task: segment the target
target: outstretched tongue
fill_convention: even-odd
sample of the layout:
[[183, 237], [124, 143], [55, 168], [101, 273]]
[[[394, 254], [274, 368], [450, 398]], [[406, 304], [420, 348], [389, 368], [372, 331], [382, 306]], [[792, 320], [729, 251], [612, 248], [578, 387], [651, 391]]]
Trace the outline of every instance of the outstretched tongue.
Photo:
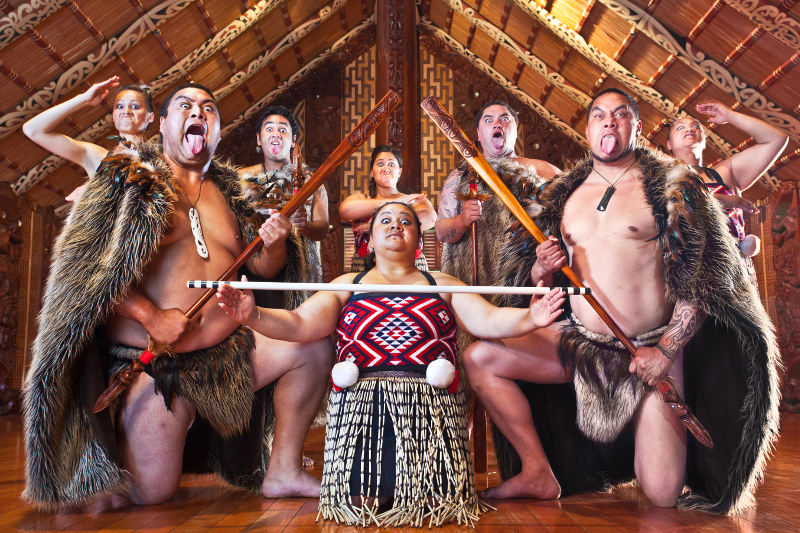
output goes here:
[[280, 152], [282, 148], [283, 147], [279, 144], [271, 144], [270, 147], [271, 152], [275, 155], [278, 155]]
[[505, 145], [505, 141], [502, 134], [498, 132], [493, 135], [491, 142], [493, 147], [494, 148], [498, 150], [502, 149]]
[[611, 135], [605, 135], [601, 140], [601, 148], [605, 154], [609, 154], [613, 152], [617, 145], [617, 140], [615, 136]]
[[196, 155], [202, 151], [205, 144], [205, 140], [203, 134], [203, 128], [196, 125], [187, 129], [186, 136], [186, 140], [193, 155]]

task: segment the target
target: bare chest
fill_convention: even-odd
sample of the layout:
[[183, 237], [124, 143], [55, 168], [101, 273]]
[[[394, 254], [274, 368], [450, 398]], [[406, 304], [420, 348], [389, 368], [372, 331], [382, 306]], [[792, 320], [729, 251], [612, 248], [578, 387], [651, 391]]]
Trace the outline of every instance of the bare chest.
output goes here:
[[605, 211], [598, 210], [598, 206], [605, 196], [609, 195], [607, 182], [592, 182], [588, 180], [578, 187], [566, 202], [561, 228], [562, 235], [568, 246], [584, 245], [590, 241], [627, 239], [637, 241], [649, 241], [657, 235], [657, 227], [650, 207], [646, 200], [641, 183], [637, 178], [624, 185], [618, 185], [608, 198]]
[[[227, 202], [219, 190], [211, 183], [207, 183], [203, 188], [198, 199], [193, 198], [191, 203], [183, 193], [174, 205], [174, 210], [168, 232], [163, 236], [160, 243], [162, 247], [178, 244], [190, 244], [195, 247], [195, 241], [201, 233], [210, 256], [215, 249], [236, 255], [244, 246], [237, 219], [229, 207]], [[196, 227], [193, 231], [193, 223]]]

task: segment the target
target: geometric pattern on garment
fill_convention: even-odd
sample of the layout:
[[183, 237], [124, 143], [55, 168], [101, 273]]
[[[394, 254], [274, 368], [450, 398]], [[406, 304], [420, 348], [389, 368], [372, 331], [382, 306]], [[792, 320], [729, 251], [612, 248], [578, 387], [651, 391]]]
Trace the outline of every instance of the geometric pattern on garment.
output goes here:
[[426, 365], [442, 356], [455, 363], [455, 339], [456, 325], [450, 306], [440, 298], [423, 294], [403, 295], [393, 294], [363, 293], [352, 297], [342, 309], [337, 330], [337, 354], [339, 362], [351, 358], [358, 367], [395, 367], [399, 365]]

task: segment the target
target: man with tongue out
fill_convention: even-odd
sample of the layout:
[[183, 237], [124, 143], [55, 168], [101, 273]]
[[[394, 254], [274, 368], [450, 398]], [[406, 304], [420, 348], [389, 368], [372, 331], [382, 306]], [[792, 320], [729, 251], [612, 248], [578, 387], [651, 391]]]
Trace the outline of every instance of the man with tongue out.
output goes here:
[[[595, 97], [587, 111], [586, 135], [591, 155], [569, 172], [551, 181], [538, 196], [543, 209], [536, 223], [565, 246], [572, 269], [637, 347], [632, 358], [582, 296], [572, 296], [570, 319], [521, 338], [472, 344], [464, 355], [464, 365], [472, 385], [500, 432], [495, 439], [499, 466], [505, 482], [483, 494], [490, 498], [547, 497], [594, 489], [636, 478], [646, 497], [656, 506], [683, 506], [725, 513], [739, 511], [751, 503], [753, 489], [777, 428], [777, 348], [768, 317], [747, 278], [746, 269], [719, 208], [696, 175], [683, 164], [656, 151], [636, 146], [642, 127], [637, 103], [626, 92], [608, 88]], [[676, 388], [686, 387], [686, 398], [715, 441], [713, 450], [687, 439], [686, 430], [654, 386], [664, 377], [673, 378]], [[521, 385], [519, 380], [560, 386]], [[517, 281], [523, 281], [529, 270], [522, 267]], [[685, 482], [692, 490], [681, 496]]]
[[[198, 291], [186, 288], [186, 280], [214, 279], [230, 267], [250, 241], [260, 236], [265, 247], [246, 264], [249, 272], [270, 279], [285, 268], [291, 222], [278, 212], [262, 225], [252, 205], [243, 200], [242, 186], [235, 168], [212, 158], [220, 139], [220, 114], [212, 92], [197, 84], [186, 84], [175, 89], [162, 104], [160, 130], [163, 147], [148, 143], [115, 151], [104, 160], [59, 238], [41, 314], [48, 326], [41, 328], [26, 391], [26, 446], [29, 467], [24, 498], [36, 505], [50, 508], [82, 504], [123, 494], [136, 504], [155, 504], [169, 499], [177, 489], [183, 468], [193, 472], [215, 471], [232, 483], [261, 490], [265, 497], [319, 496], [319, 480], [302, 469], [302, 441], [323, 399], [333, 353], [328, 340], [302, 344], [269, 339], [230, 320], [217, 305], [205, 304], [189, 321], [183, 314], [198, 300]], [[111, 409], [93, 417], [91, 407], [111, 376], [148, 348], [157, 355]]]

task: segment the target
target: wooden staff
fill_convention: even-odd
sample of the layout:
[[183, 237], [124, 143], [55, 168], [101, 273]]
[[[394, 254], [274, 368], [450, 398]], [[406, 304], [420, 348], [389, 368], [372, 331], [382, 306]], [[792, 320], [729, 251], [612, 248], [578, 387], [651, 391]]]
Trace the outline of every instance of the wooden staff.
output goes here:
[[[474, 466], [476, 473], [487, 473], [486, 432], [486, 411], [480, 400], [476, 397], [472, 415], [474, 458]], [[472, 221], [471, 226], [472, 277], [472, 286], [479, 286], [478, 261], [478, 221]], [[468, 168], [468, 182], [469, 190], [467, 194], [458, 194], [457, 198], [463, 202], [474, 198], [482, 202], [489, 199], [492, 195], [478, 193], [477, 185], [478, 177], [474, 169]]]
[[[438, 285], [434, 287], [430, 285], [376, 284], [295, 283], [285, 282], [219, 281], [207, 280], [188, 280], [187, 288], [215, 289], [227, 284], [236, 289], [288, 291], [337, 291], [360, 292], [405, 293], [419, 293], [423, 294], [436, 293], [498, 294], [546, 295], [553, 287], [522, 287], [490, 286]], [[591, 293], [590, 288], [562, 287], [554, 287], [569, 295], [586, 295]]]
[[[493, 191], [519, 221], [540, 244], [546, 241], [546, 237], [495, 172], [485, 158], [463, 132], [454, 120], [434, 97], [428, 97], [420, 104], [423, 109], [461, 154], [467, 162]], [[701, 444], [713, 449], [713, 443], [709, 434], [692, 413], [688, 411], [688, 406], [682, 404], [675, 406], [676, 402], [667, 401], [665, 395], [665, 400], [673, 411]], [[586, 296], [587, 301], [632, 356], [636, 355], [637, 348], [592, 294]], [[570, 266], [566, 265], [560, 269], [576, 287], [584, 287]], [[675, 391], [674, 398], [679, 397], [673, 386], [663, 378], [657, 385], [660, 391]]]
[[[389, 115], [401, 102], [400, 96], [391, 89], [369, 113], [346, 137], [280, 211], [282, 215], [288, 217], [309, 198], [340, 164], [344, 162]], [[100, 396], [94, 405], [93, 412], [97, 413], [107, 408], [116, 397], [123, 392], [132, 381], [156, 355], [147, 349], [138, 359], [134, 360], [123, 370]], [[224, 273], [219, 276], [220, 280], [228, 279], [238, 271], [263, 245], [261, 238], [257, 237]], [[215, 289], [208, 289], [185, 314], [186, 318], [192, 318], [214, 293]]]
[[302, 167], [303, 165], [302, 153], [299, 144], [295, 143], [293, 151], [292, 161], [294, 168], [291, 179], [293, 190], [293, 195], [297, 195], [304, 183], [305, 179]]

